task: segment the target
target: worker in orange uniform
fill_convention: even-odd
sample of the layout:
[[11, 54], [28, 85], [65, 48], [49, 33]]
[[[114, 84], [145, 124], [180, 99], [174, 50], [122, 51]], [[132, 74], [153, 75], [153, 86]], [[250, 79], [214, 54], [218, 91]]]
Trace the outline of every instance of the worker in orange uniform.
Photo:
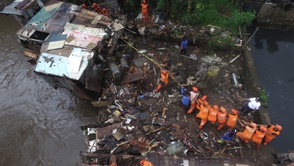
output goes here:
[[93, 3], [92, 6], [92, 10], [96, 12], [97, 13], [101, 13], [101, 8], [100, 7], [97, 3]]
[[208, 121], [209, 121], [213, 124], [215, 124], [216, 120], [217, 122], [217, 117], [219, 110], [218, 106], [216, 105], [214, 105], [214, 106], [210, 108], [208, 116]]
[[221, 130], [226, 123], [227, 111], [224, 107], [221, 106], [219, 110], [217, 118], [219, 125], [217, 129], [217, 130]]
[[280, 130], [281, 132], [282, 128], [280, 125], [276, 124], [277, 125], [270, 125], [269, 124], [268, 129], [264, 138], [264, 145], [268, 145], [266, 144], [268, 143], [278, 135], [280, 135]]
[[197, 100], [196, 107], [199, 111], [200, 110], [200, 106], [203, 105], [204, 102], [207, 102], [207, 97], [208, 96], [204, 95], [202, 97]]
[[201, 122], [199, 126], [199, 129], [203, 128], [203, 127], [207, 121], [208, 116], [210, 107], [207, 101], [204, 102], [204, 103], [200, 105], [200, 109], [198, 115], [197, 113], [196, 118], [200, 118], [201, 120]]
[[153, 166], [153, 164], [151, 162], [144, 159], [143, 158], [140, 162], [140, 166]]
[[242, 140], [246, 142], [244, 143], [248, 143], [251, 139], [255, 131], [257, 126], [256, 123], [252, 122], [250, 123], [244, 122], [242, 123], [241, 121], [241, 125], [246, 128], [245, 129], [243, 132], [237, 132], [236, 135], [238, 137]]
[[149, 19], [148, 10], [148, 3], [147, 5], [146, 0], [143, 0], [141, 4], [142, 10], [142, 12], [141, 10], [143, 20], [146, 21]]
[[238, 117], [238, 111], [234, 109], [232, 109], [230, 114], [228, 114], [228, 118], [226, 124], [230, 129], [231, 129], [235, 128]]
[[198, 90], [198, 88], [193, 86], [192, 89], [192, 91], [190, 91], [190, 109], [186, 112], [189, 114], [191, 114], [194, 110], [195, 107], [196, 109], [196, 105], [198, 98], [199, 94], [200, 94]]
[[156, 92], [156, 93], [161, 89], [163, 85], [167, 85], [168, 83], [169, 75], [167, 70], [162, 70], [161, 73], [161, 80], [159, 84], [155, 90], [154, 88], [154, 92]]
[[108, 16], [108, 14], [109, 14], [107, 9], [105, 8], [103, 8], [101, 12], [104, 16]]
[[267, 130], [266, 126], [262, 125], [258, 127], [255, 131], [255, 132], [252, 137], [251, 140], [257, 144], [257, 149], [260, 149], [260, 146], [263, 139], [264, 138], [267, 131]]

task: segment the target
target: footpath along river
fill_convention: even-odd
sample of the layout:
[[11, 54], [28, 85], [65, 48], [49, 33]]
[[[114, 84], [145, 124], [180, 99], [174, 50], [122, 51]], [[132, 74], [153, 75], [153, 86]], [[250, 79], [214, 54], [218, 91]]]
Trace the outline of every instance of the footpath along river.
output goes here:
[[261, 29], [257, 31], [254, 39], [250, 43], [251, 50], [256, 68], [256, 72], [260, 83], [263, 88], [267, 91], [268, 95], [268, 111], [273, 124], [279, 123], [283, 128], [280, 136], [276, 137], [270, 144], [277, 148], [280, 152], [285, 152], [289, 150], [294, 150], [294, 144], [293, 140], [294, 130], [294, 83], [294, 39], [294, 32], [285, 32]]
[[46, 82], [34, 73], [34, 66], [26, 62], [27, 58], [23, 56], [23, 49], [19, 43], [17, 43], [16, 33], [20, 26], [12, 16], [7, 16], [0, 14], [0, 18], [1, 22], [0, 27], [0, 72], [0, 141], [0, 166], [35, 166], [39, 165], [54, 166], [71, 166], [76, 165], [80, 160], [79, 152], [86, 149], [80, 125], [94, 120], [82, 117], [83, 112], [92, 108], [91, 104], [82, 100], [78, 99], [68, 91], [64, 89], [59, 89], [55, 90]]

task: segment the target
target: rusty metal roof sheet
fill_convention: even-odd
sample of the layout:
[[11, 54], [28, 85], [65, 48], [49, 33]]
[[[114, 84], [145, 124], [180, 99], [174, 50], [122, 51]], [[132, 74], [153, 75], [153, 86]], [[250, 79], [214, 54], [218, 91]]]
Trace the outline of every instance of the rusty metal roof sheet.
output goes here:
[[79, 80], [87, 66], [89, 61], [93, 57], [93, 53], [86, 50], [84, 50], [80, 48], [74, 48], [71, 53], [69, 57], [64, 56], [60, 55], [55, 55], [47, 53], [42, 53], [39, 58], [36, 65], [35, 71], [40, 73], [63, 77], [65, 76], [71, 79], [75, 80]]

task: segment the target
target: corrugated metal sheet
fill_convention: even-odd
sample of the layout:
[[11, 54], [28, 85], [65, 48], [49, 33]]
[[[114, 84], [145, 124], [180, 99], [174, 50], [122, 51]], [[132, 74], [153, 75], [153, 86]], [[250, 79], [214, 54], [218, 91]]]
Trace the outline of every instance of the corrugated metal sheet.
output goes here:
[[25, 0], [15, 0], [13, 3], [5, 7], [3, 11], [0, 12], [3, 14], [11, 14], [18, 15], [22, 15], [21, 10], [15, 9], [16, 6], [20, 3], [24, 1]]
[[93, 55], [92, 51], [91, 53], [85, 50], [83, 50], [79, 48], [74, 48], [69, 57], [67, 57], [60, 55], [55, 55], [47, 53], [42, 53], [40, 56], [36, 65], [35, 71], [37, 72], [51, 75], [64, 77], [65, 76], [71, 79], [75, 80], [79, 80], [81, 77], [88, 64], [89, 59], [92, 59]]
[[61, 34], [67, 34], [67, 38], [65, 44], [68, 45], [72, 45], [78, 47], [86, 48], [88, 49], [92, 49], [97, 46], [98, 42], [101, 41], [106, 34], [103, 28], [96, 28], [86, 27], [82, 25], [76, 24], [67, 23], [65, 27], [64, 28], [64, 32]]
[[45, 22], [51, 18], [53, 16], [63, 3], [61, 1], [60, 3], [56, 3], [45, 7], [43, 8], [33, 17], [32, 18], [27, 24], [26, 26], [33, 26], [35, 28], [39, 28], [43, 26]]

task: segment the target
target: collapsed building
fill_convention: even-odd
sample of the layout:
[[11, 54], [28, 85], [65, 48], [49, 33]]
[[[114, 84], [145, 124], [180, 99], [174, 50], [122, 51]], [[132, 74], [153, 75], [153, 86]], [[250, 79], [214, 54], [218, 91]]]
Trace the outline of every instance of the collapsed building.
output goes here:
[[[96, 119], [94, 123], [81, 126], [87, 147], [86, 151], [81, 153], [82, 165], [109, 165], [114, 159], [118, 165], [137, 165], [142, 157], [147, 158], [155, 165], [198, 165], [202, 163], [219, 165], [240, 163], [250, 165], [258, 161], [258, 157], [263, 155], [238, 141], [220, 144], [216, 141], [225, 131], [218, 132], [212, 124], [207, 124], [202, 131], [198, 129], [199, 119], [187, 116], [180, 102], [181, 95], [179, 91], [180, 84], [196, 85], [200, 89], [206, 90], [209, 78], [216, 82], [215, 75], [224, 75], [219, 85], [210, 90], [221, 97], [213, 98], [211, 93], [206, 92], [211, 103], [223, 102], [226, 107], [232, 108], [241, 92], [242, 84], [239, 80], [240, 70], [232, 64], [240, 57], [240, 54], [225, 57], [199, 55], [197, 49], [188, 56], [175, 56], [174, 51], [180, 47], [165, 41], [180, 41], [185, 34], [192, 43], [200, 44], [204, 41], [209, 41], [211, 36], [217, 35], [216, 41], [221, 43], [222, 39], [232, 34], [212, 25], [199, 29], [183, 26], [179, 26], [169, 21], [164, 23], [157, 14], [150, 22], [138, 24], [138, 19], [128, 23], [126, 16], [113, 12], [106, 16], [73, 4], [59, 2], [46, 4], [33, 12], [27, 17], [21, 21], [25, 24], [17, 33], [18, 39], [25, 49], [24, 54], [35, 61], [35, 72], [44, 78], [55, 87], [64, 87], [69, 89], [79, 96], [92, 101], [93, 106], [98, 108]], [[158, 76], [161, 68], [168, 69], [172, 77], [168, 87], [163, 87], [160, 93], [154, 93], [153, 89], [158, 84]], [[32, 1], [22, 1], [21, 5], [14, 3], [13, 10], [21, 10], [30, 6]], [[231, 37], [238, 47], [242, 46], [242, 42], [235, 37]], [[148, 43], [151, 37], [158, 40]], [[227, 96], [234, 93], [238, 94], [233, 97]], [[231, 59], [228, 63], [223, 59]], [[7, 8], [4, 13], [9, 13]], [[232, 85], [230, 80], [232, 74]], [[211, 73], [210, 77], [206, 73]], [[247, 155], [251, 153], [255, 155]]]
[[[70, 3], [60, 2], [49, 3], [37, 10], [36, 5], [36, 1], [15, 1], [12, 6], [6, 7], [2, 13], [9, 14], [14, 14], [19, 22], [24, 25], [17, 33], [18, 39], [21, 45], [25, 48], [24, 53], [27, 56], [32, 58], [35, 62], [35, 72], [44, 78], [55, 87], [65, 87], [72, 91], [78, 96], [90, 100], [96, 100], [101, 94], [104, 83], [105, 75], [103, 70], [108, 67], [112, 73], [114, 79], [120, 80], [123, 75], [119, 66], [120, 62], [119, 58], [116, 58], [114, 50], [126, 24], [126, 17], [122, 15], [114, 20], [110, 17], [95, 12]], [[124, 63], [127, 63], [126, 58], [120, 60]]]

